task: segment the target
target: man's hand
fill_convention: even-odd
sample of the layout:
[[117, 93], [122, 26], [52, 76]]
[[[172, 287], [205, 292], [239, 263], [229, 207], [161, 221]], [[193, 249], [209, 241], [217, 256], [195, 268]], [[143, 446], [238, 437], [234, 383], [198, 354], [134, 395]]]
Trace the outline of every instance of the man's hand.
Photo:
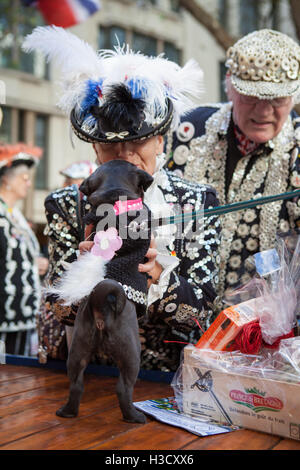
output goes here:
[[79, 243], [79, 247], [80, 255], [87, 251], [90, 251], [95, 242], [91, 241], [84, 241]]
[[147, 274], [152, 277], [148, 279], [148, 288], [149, 288], [151, 284], [155, 283], [159, 280], [161, 273], [163, 269], [160, 264], [156, 261], [156, 258], [158, 253], [156, 247], [154, 238], [152, 238], [150, 244], [148, 251], [145, 256], [149, 259], [148, 260], [147, 262], [143, 264], [139, 264], [138, 270], [141, 272], [147, 273]]
[[[149, 260], [143, 264], [139, 264], [138, 271], [146, 273], [151, 277], [148, 281], [148, 289], [151, 284], [155, 283], [159, 280], [161, 273], [163, 269], [160, 264], [156, 261], [157, 253], [158, 253], [156, 247], [154, 239], [152, 237], [149, 248], [145, 256]], [[79, 244], [80, 255], [87, 251], [90, 251], [94, 243], [95, 242], [89, 241], [84, 241]]]

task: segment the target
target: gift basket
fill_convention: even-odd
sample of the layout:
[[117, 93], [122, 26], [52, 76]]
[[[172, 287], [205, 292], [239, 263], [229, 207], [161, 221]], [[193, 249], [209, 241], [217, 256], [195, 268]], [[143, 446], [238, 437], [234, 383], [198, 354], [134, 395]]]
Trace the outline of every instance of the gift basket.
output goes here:
[[179, 409], [183, 412], [196, 418], [253, 429], [300, 440], [300, 337], [298, 333], [297, 317], [300, 297], [300, 236], [296, 234], [277, 238], [276, 248], [255, 254], [252, 261], [255, 266], [256, 274], [249, 282], [229, 295], [224, 300], [225, 307], [196, 345], [187, 345], [184, 349], [181, 363], [173, 379], [172, 384]]

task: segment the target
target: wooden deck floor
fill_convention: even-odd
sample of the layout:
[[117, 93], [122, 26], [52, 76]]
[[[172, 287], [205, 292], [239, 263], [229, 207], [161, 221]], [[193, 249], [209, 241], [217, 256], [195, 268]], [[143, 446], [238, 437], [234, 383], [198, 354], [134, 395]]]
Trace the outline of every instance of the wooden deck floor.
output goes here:
[[[41, 368], [7, 365], [0, 365], [0, 450], [148, 450], [272, 450], [300, 450], [300, 442], [248, 430], [241, 430], [226, 434], [206, 437], [199, 437], [184, 430], [161, 423], [148, 416], [146, 424], [130, 424], [122, 421], [115, 394], [116, 377], [85, 376], [85, 390], [78, 418], [66, 419], [57, 417], [54, 412], [65, 400], [68, 394], [68, 380], [64, 371], [57, 371]], [[167, 383], [157, 383], [138, 380], [135, 389], [134, 400], [138, 401], [147, 399], [173, 396], [173, 391]]]

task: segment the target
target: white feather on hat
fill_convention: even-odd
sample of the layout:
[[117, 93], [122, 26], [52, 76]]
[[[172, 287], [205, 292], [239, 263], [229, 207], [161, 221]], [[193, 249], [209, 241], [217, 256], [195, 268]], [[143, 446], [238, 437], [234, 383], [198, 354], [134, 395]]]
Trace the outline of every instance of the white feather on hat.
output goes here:
[[61, 71], [61, 80], [64, 87], [64, 93], [57, 105], [68, 114], [80, 99], [80, 95], [84, 92], [84, 83], [88, 78], [97, 79], [103, 71], [101, 60], [98, 55], [89, 44], [76, 36], [66, 31], [60, 27], [52, 26], [40, 27], [34, 29], [32, 33], [26, 36], [22, 49], [26, 52], [37, 50], [41, 51], [45, 56], [49, 62], [53, 62]]
[[[92, 97], [88, 88], [89, 83], [97, 82], [101, 88], [101, 94], [98, 98], [98, 106], [105, 100], [105, 94], [113, 84], [124, 83], [145, 101], [145, 121], [149, 124], [163, 119], [167, 112], [167, 97], [172, 101], [174, 111], [172, 123], [173, 128], [177, 127], [180, 116], [197, 105], [195, 101], [199, 99], [203, 91], [203, 73], [196, 61], [190, 60], [182, 67], [160, 56], [156, 57], [148, 57], [138, 52], [133, 52], [128, 46], [118, 47], [113, 50], [102, 50], [97, 53], [88, 43], [61, 28], [53, 26], [37, 27], [31, 34], [26, 37], [22, 47], [24, 51], [29, 52], [36, 50], [42, 51], [49, 61], [53, 61], [61, 69], [62, 75], [63, 93], [58, 103], [59, 107], [68, 114], [75, 108], [79, 113]], [[86, 125], [92, 124], [87, 121]]]

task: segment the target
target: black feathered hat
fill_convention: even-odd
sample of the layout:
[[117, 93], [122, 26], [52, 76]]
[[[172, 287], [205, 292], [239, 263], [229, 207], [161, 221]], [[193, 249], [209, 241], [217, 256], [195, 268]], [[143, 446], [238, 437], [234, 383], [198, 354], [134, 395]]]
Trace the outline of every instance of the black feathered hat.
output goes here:
[[203, 73], [195, 61], [191, 60], [183, 67], [162, 57], [147, 57], [140, 53], [135, 53], [127, 47], [118, 47], [114, 50], [102, 50], [97, 53], [85, 42], [62, 28], [53, 27], [38, 27], [25, 40], [23, 47], [24, 51], [41, 50], [51, 60], [53, 59], [62, 70], [62, 79], [64, 90], [58, 104], [70, 117], [73, 131], [82, 140], [92, 143], [100, 142], [104, 143], [140, 140], [165, 134], [169, 128], [175, 129], [180, 121], [180, 117], [197, 105], [197, 101], [203, 90]]
[[97, 124], [91, 136], [91, 129], [83, 125], [85, 117], [77, 119], [75, 108], [71, 112], [71, 122], [74, 133], [82, 140], [92, 143], [98, 142], [105, 143], [141, 140], [160, 134], [161, 135], [165, 134], [170, 127], [173, 116], [173, 106], [171, 100], [167, 100], [168, 105], [166, 117], [161, 121], [150, 124], [145, 121], [145, 116], [144, 112], [145, 102], [142, 98], [133, 98], [129, 88], [124, 84], [111, 85], [111, 89], [107, 94], [105, 103], [101, 107], [97, 106], [92, 106], [90, 110], [91, 115], [96, 119]]

